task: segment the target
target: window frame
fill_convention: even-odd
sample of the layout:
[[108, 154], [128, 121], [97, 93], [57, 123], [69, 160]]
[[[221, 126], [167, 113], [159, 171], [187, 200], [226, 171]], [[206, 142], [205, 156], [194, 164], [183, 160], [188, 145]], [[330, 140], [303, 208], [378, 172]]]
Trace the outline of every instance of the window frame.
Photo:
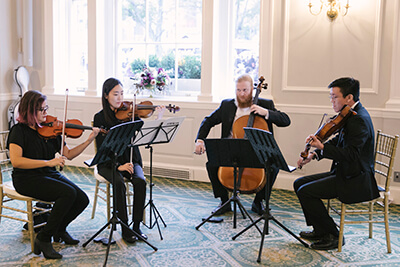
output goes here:
[[[224, 7], [229, 6], [231, 1], [227, 0], [214, 1], [210, 0], [202, 0], [202, 49], [201, 60], [202, 64], [201, 77], [201, 87], [200, 94], [196, 97], [181, 97], [188, 101], [217, 102], [224, 98], [233, 96], [234, 88], [230, 67], [221, 67], [232, 60], [224, 52], [232, 49], [229, 40], [224, 45], [216, 36], [218, 32], [226, 31], [226, 25], [233, 19]], [[113, 76], [116, 61], [110, 53], [105, 52], [115, 48], [110, 37], [114, 37], [115, 30], [102, 24], [100, 18], [104, 16], [105, 10], [115, 16], [115, 1], [88, 0], [88, 6], [88, 28], [88, 41], [90, 49], [88, 49], [88, 60], [89, 86], [82, 96], [100, 96], [102, 83], [105, 77]], [[45, 62], [45, 85], [42, 90], [47, 94], [60, 94], [60, 90], [56, 86], [55, 62], [57, 57], [55, 53], [56, 35], [55, 31], [59, 29], [54, 25], [57, 13], [53, 1], [44, 1], [44, 13], [49, 15], [44, 16]], [[259, 73], [263, 73], [264, 77], [271, 77], [273, 21], [273, 10], [277, 0], [267, 1], [260, 0], [260, 26], [259, 49]], [[111, 61], [113, 64], [104, 64]], [[100, 28], [106, 29], [101, 32]]]

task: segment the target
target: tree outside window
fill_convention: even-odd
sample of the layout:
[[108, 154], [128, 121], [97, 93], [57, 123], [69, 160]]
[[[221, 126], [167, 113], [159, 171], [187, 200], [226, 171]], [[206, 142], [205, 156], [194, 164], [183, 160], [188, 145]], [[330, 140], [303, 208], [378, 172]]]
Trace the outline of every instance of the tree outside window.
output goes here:
[[236, 0], [234, 9], [235, 25], [235, 37], [233, 41], [234, 51], [234, 78], [244, 73], [248, 73], [252, 76], [254, 81], [258, 81], [259, 55], [259, 51], [260, 5], [260, 0]]
[[[175, 95], [199, 94], [200, 90], [201, 66], [201, 48], [202, 0], [119, 0], [117, 10], [117, 38], [116, 42], [117, 52], [117, 72], [125, 84], [133, 83], [130, 78], [142, 71], [145, 66], [156, 69], [161, 68], [168, 74], [172, 81], [168, 92]], [[198, 87], [186, 86], [181, 80], [192, 79], [198, 81]]]

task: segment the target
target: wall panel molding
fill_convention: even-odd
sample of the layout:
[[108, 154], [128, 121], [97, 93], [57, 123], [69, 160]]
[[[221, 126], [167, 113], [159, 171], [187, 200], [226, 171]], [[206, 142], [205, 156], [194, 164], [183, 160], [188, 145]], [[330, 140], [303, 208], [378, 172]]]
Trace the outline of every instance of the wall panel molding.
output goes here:
[[[382, 37], [382, 28], [384, 13], [382, 2], [384, 0], [376, 0], [376, 14], [374, 22], [374, 37], [373, 44], [374, 42], [373, 53], [373, 60], [371, 72], [372, 78], [372, 87], [368, 87], [362, 88], [362, 93], [373, 95], [377, 95], [379, 91], [379, 81], [381, 57]], [[282, 74], [282, 78], [281, 85], [282, 91], [287, 92], [326, 92], [326, 87], [317, 87], [309, 86], [311, 87], [297, 86], [289, 86], [288, 77], [289, 56], [289, 52], [290, 28], [289, 30], [290, 22], [290, 5], [293, 1], [288, 0], [284, 0], [284, 7], [285, 9], [283, 21], [284, 21], [284, 26], [282, 35], [283, 37]], [[304, 8], [307, 9], [307, 5], [305, 3]], [[324, 16], [323, 12], [318, 16]], [[329, 23], [336, 23], [334, 22], [326, 22]], [[330, 64], [327, 61], [326, 64]]]

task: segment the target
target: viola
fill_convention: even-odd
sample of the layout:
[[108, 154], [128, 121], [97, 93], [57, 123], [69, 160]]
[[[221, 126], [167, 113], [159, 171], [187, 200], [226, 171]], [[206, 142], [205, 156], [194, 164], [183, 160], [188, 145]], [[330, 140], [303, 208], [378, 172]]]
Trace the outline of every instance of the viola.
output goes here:
[[[255, 193], [259, 191], [264, 187], [266, 183], [265, 170], [262, 168], [240, 168], [239, 171], [240, 180], [240, 184], [237, 185], [237, 189], [242, 193]], [[243, 128], [248, 127], [262, 129], [268, 131], [268, 125], [264, 118], [256, 116], [253, 112], [249, 115], [243, 116], [237, 119], [232, 126], [232, 130], [233, 138], [245, 138], [245, 133]], [[222, 185], [228, 189], [233, 191], [234, 183], [234, 176], [233, 167], [220, 167], [218, 171], [218, 177]], [[267, 83], [264, 84], [265, 79], [262, 75], [259, 79], [259, 83], [257, 87], [255, 96], [253, 100], [253, 104], [257, 104], [259, 96], [261, 89], [267, 89]]]
[[[344, 105], [340, 112], [338, 114], [331, 118], [325, 123], [320, 127], [314, 135], [323, 143], [327, 141], [332, 135], [337, 133], [341, 129], [342, 129], [346, 122], [352, 115], [356, 115], [357, 113], [348, 106]], [[304, 160], [308, 157], [311, 146], [312, 140], [310, 140], [306, 145], [304, 151], [300, 153], [300, 155]]]
[[[46, 139], [51, 139], [57, 137], [58, 135], [62, 135], [63, 125], [64, 125], [63, 121], [57, 120], [57, 117], [46, 115], [46, 121], [40, 124], [43, 127], [39, 127], [37, 130], [40, 136]], [[70, 119], [66, 120], [65, 127], [65, 136], [72, 138], [79, 138], [82, 134], [84, 130], [91, 130], [94, 128], [89, 126], [84, 126], [80, 120], [76, 119]], [[103, 133], [107, 133], [107, 131], [103, 129], [99, 130]]]
[[[134, 116], [137, 116], [141, 118], [147, 118], [151, 116], [156, 108], [159, 106], [157, 105], [152, 105], [154, 104], [150, 101], [143, 101], [138, 104], [134, 105], [132, 101], [123, 101], [120, 106], [115, 112], [115, 115], [118, 120], [126, 122], [132, 119], [133, 106], [135, 106], [134, 112]], [[171, 112], [175, 113], [176, 112], [180, 110], [181, 109], [177, 106], [169, 104], [166, 108], [167, 109]]]

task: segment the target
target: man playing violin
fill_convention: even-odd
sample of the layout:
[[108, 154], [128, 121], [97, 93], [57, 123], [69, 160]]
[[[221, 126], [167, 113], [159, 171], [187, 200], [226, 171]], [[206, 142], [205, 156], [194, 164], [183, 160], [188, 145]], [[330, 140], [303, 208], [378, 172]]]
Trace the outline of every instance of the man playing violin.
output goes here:
[[337, 136], [324, 144], [314, 135], [307, 136], [306, 142], [316, 149], [305, 158], [300, 158], [297, 163], [300, 168], [314, 159], [320, 160], [324, 158], [333, 160], [331, 171], [298, 178], [294, 183], [294, 189], [301, 204], [307, 225], [313, 227], [313, 231], [301, 231], [300, 237], [313, 241], [311, 248], [318, 250], [328, 250], [338, 248], [339, 231], [334, 221], [330, 216], [322, 200], [336, 198], [345, 203], [356, 203], [370, 200], [379, 197], [377, 185], [374, 175], [374, 128], [369, 114], [359, 101], [360, 87], [358, 80], [346, 77], [338, 79], [329, 84], [331, 105], [335, 112], [340, 112], [346, 104], [358, 114], [350, 116]]
[[[273, 132], [273, 124], [282, 127], [290, 126], [290, 119], [288, 115], [276, 109], [272, 100], [266, 99], [259, 99], [257, 105], [254, 105], [252, 96], [253, 88], [253, 80], [249, 74], [242, 74], [236, 81], [236, 98], [223, 100], [218, 108], [211, 114], [203, 119], [198, 132], [195, 145], [195, 153], [199, 155], [205, 153], [205, 148], [204, 139], [206, 139], [212, 127], [222, 123], [221, 138], [225, 138], [232, 137], [232, 126], [237, 119], [243, 116], [248, 115], [252, 112], [266, 121], [270, 132]], [[223, 209], [219, 209], [229, 199], [227, 189], [223, 186], [218, 177], [218, 167], [210, 166], [207, 162], [206, 167], [212, 186], [215, 199], [220, 197], [221, 201], [218, 207], [213, 210], [212, 213], [218, 210], [218, 216], [232, 210], [230, 205], [226, 205]], [[252, 211], [262, 215], [265, 208], [262, 201], [265, 197], [265, 186], [256, 195], [252, 205]], [[273, 172], [271, 179], [274, 181], [279, 170]]]

